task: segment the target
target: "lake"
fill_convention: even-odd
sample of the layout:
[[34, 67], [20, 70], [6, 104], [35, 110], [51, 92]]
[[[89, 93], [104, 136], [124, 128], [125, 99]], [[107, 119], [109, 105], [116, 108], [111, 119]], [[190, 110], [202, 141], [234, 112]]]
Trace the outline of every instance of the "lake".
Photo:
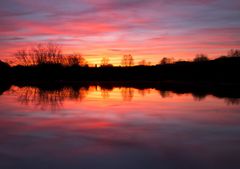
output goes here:
[[240, 169], [240, 102], [239, 98], [218, 97], [211, 94], [201, 95], [190, 93], [178, 93], [168, 90], [158, 90], [153, 88], [113, 87], [106, 88], [97, 85], [75, 88], [70, 87], [43, 89], [29, 86], [25, 87], [12, 86], [1, 93], [0, 98], [0, 169], [118, 169], [191, 169]]

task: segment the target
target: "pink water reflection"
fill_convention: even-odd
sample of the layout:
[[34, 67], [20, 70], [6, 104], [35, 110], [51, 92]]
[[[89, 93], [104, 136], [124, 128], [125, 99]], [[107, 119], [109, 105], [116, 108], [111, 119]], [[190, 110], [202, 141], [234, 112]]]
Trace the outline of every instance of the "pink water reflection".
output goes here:
[[0, 168], [15, 168], [19, 166], [26, 168], [57, 168], [103, 168], [158, 168], [162, 166], [170, 168], [178, 168], [179, 165], [197, 168], [210, 168], [214, 166], [221, 168], [232, 165], [237, 166], [240, 153], [239, 141], [240, 123], [240, 105], [236, 104], [232, 105], [227, 104], [225, 100], [210, 96], [200, 101], [195, 98], [190, 94], [183, 94], [179, 95], [172, 92], [162, 93], [154, 89], [141, 90], [133, 88], [124, 88], [102, 89], [98, 86], [92, 86], [88, 88], [81, 88], [76, 92], [69, 88], [59, 91], [49, 91], [45, 93], [36, 88], [21, 88], [13, 86], [10, 90], [5, 92], [0, 98]]

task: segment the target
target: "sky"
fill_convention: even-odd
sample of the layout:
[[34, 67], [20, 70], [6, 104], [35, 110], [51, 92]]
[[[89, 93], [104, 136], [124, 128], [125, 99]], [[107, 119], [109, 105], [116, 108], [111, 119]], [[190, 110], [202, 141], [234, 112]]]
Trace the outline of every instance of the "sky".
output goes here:
[[110, 62], [115, 65], [120, 64], [122, 56], [126, 54], [131, 54], [135, 60], [135, 64], [144, 59], [152, 63], [158, 63], [164, 57], [168, 57], [185, 60], [192, 60], [196, 54], [201, 53], [207, 54], [211, 58], [227, 53], [228, 50], [240, 48], [240, 0], [179, 0], [175, 1], [171, 0], [40, 0], [0, 0], [0, 60], [14, 60], [14, 53], [19, 49], [26, 48], [39, 43], [52, 42], [60, 44], [65, 54], [76, 53], [80, 53], [87, 59], [89, 63], [98, 64], [103, 57], [108, 57]]

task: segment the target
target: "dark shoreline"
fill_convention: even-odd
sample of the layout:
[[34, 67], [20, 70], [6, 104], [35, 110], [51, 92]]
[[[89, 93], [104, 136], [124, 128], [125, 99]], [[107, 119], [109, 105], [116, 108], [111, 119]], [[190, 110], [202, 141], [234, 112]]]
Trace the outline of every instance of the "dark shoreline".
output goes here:
[[19, 66], [9, 67], [5, 66], [0, 67], [0, 79], [7, 81], [156, 81], [181, 81], [201, 83], [203, 82], [212, 83], [240, 83], [240, 79], [238, 76], [238, 72], [240, 72], [240, 57], [231, 57], [227, 58], [222, 58], [208, 61], [196, 62], [177, 62], [173, 64], [169, 64], [150, 66], [113, 67], [92, 67], [70, 66], [66, 66], [59, 64], [45, 64], [29, 66]]
[[202, 97], [209, 94], [218, 97], [240, 98], [240, 80], [239, 76], [240, 68], [240, 57], [224, 57], [213, 60], [198, 62], [177, 62], [173, 64], [167, 64], [151, 66], [112, 67], [96, 67], [66, 66], [59, 64], [46, 64], [30, 66], [18, 66], [10, 67], [3, 63], [0, 67], [0, 94], [2, 93], [13, 85], [20, 86], [18, 87], [29, 86], [36, 87], [42, 90], [60, 90], [65, 87], [69, 87], [77, 90], [82, 87], [99, 86], [104, 89], [112, 89], [115, 87], [131, 87], [141, 89], [153, 88], [160, 91], [172, 91], [176, 93], [191, 93], [197, 96]]
[[91, 86], [99, 86], [103, 89], [111, 90], [115, 87], [119, 87], [134, 88], [141, 90], [148, 89], [155, 89], [161, 91], [169, 91], [173, 92], [177, 94], [182, 94], [189, 93], [199, 98], [204, 97], [208, 95], [212, 95], [219, 98], [236, 98], [236, 99], [240, 98], [240, 83], [232, 83], [200, 82], [174, 81], [47, 81], [14, 81], [11, 83], [0, 83], [0, 94], [9, 89], [12, 85], [20, 87], [33, 87], [38, 88], [43, 91], [53, 91], [58, 90], [60, 91], [65, 88], [71, 88], [74, 90], [78, 90], [81, 88], [88, 88]]

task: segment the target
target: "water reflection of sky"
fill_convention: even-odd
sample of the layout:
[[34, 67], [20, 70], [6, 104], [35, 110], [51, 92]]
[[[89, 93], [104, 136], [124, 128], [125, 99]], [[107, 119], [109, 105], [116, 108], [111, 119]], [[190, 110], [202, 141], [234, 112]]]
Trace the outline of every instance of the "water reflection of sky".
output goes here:
[[[152, 168], [233, 168], [239, 168], [240, 147], [239, 143], [240, 139], [240, 104], [229, 104], [224, 100], [209, 95], [200, 101], [190, 94], [184, 94], [180, 95], [170, 92], [164, 94], [154, 89], [140, 90], [133, 88], [115, 88], [103, 91], [100, 87], [81, 88], [78, 93], [69, 88], [59, 91], [50, 91], [43, 93], [36, 88], [23, 88], [13, 87], [0, 97], [0, 168], [14, 169], [19, 168], [34, 168], [38, 169], [57, 168]], [[55, 102], [60, 104], [55, 108]]]

